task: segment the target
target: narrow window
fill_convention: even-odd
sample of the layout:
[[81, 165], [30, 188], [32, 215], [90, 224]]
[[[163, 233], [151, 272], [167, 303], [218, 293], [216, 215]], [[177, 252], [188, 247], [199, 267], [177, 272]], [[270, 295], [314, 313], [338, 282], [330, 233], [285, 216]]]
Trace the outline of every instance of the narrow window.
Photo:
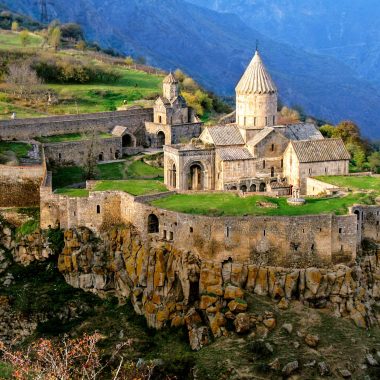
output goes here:
[[271, 151], [273, 152], [275, 150], [275, 146], [273, 143], [271, 146]]
[[190, 227], [190, 233], [193, 233], [193, 227]]
[[315, 247], [313, 243], [311, 246], [311, 251], [313, 251]]
[[159, 116], [159, 122], [161, 125], [162, 121], [162, 116]]
[[266, 163], [264, 159], [263, 161], [263, 169], [265, 169], [266, 165]]
[[329, 172], [328, 171], [328, 170], [325, 166], [325, 173]]
[[379, 221], [378, 222], [377, 220], [376, 225], [379, 226]]
[[273, 116], [273, 125], [275, 125], [275, 116]]
[[283, 168], [283, 159], [281, 159], [281, 168]]
[[256, 126], [256, 117], [254, 117], [254, 126]]
[[268, 123], [268, 117], [265, 117], [265, 124], [267, 127]]
[[159, 231], [159, 221], [157, 216], [153, 214], [150, 214], [148, 217], [148, 233], [158, 233]]
[[59, 160], [61, 160], [62, 156], [60, 152], [58, 155]]
[[341, 251], [345, 250], [343, 249], [343, 245], [341, 245]]
[[173, 240], [174, 236], [173, 237], [173, 233], [172, 230], [169, 234], [171, 242]]
[[339, 234], [343, 233], [342, 232], [342, 228], [339, 228]]
[[166, 240], [167, 238], [167, 230], [164, 230], [163, 233], [163, 239]]
[[263, 236], [266, 236], [266, 230], [263, 231]]
[[100, 205], [97, 205], [97, 214], [100, 214]]
[[226, 237], [230, 237], [230, 228], [228, 225], [226, 228]]
[[312, 169], [310, 167], [309, 169], [309, 173], [311, 176], [312, 172]]

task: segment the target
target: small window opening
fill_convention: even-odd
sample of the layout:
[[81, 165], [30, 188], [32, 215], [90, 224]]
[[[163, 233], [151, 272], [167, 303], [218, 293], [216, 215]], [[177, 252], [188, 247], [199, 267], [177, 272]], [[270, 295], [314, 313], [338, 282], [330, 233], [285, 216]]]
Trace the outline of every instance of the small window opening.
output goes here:
[[171, 230], [169, 234], [169, 239], [172, 241], [174, 237], [173, 233]]
[[96, 210], [97, 208], [97, 214], [100, 214], [100, 205], [97, 205]]
[[193, 233], [193, 227], [190, 227], [190, 233]]

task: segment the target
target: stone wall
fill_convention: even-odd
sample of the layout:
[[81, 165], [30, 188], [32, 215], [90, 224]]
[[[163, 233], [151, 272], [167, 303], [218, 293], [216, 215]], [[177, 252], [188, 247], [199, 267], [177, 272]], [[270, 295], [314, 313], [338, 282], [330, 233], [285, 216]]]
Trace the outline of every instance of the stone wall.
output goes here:
[[[83, 166], [88, 158], [88, 153], [91, 146], [91, 140], [80, 140], [82, 141], [77, 141], [54, 143], [48, 143], [44, 144], [46, 159], [50, 162], [54, 161], [55, 163], [64, 164], [73, 164]], [[94, 143], [93, 152], [93, 156], [96, 157], [97, 161], [106, 161], [113, 160], [117, 158], [121, 158], [123, 152], [122, 143], [122, 139], [118, 136], [113, 138], [98, 138]]]
[[40, 186], [46, 174], [46, 167], [44, 163], [40, 165], [12, 166], [0, 165], [0, 207], [25, 207], [38, 206], [40, 199]]
[[339, 187], [320, 181], [310, 177], [309, 177], [307, 178], [306, 179], [306, 194], [308, 195], [312, 195], [316, 196], [322, 194], [326, 194], [330, 195], [339, 190]]
[[[136, 109], [124, 111], [109, 112], [90, 114], [72, 115], [68, 115], [40, 118], [8, 120], [0, 121], [0, 139], [16, 139], [21, 140], [30, 139], [34, 137], [49, 136], [60, 134], [78, 133], [89, 132], [94, 130], [98, 131], [107, 132], [111, 131], [114, 126], [121, 125], [134, 129], [143, 127], [145, 122], [153, 120], [153, 109], [149, 108], [143, 109]], [[142, 143], [138, 142], [138, 145], [142, 145]]]
[[[355, 259], [360, 242], [357, 230], [357, 218], [355, 214], [342, 216], [328, 215], [316, 215], [292, 217], [277, 216], [218, 217], [184, 214], [156, 208], [147, 204], [151, 197], [135, 197], [123, 192], [90, 192], [89, 198], [72, 198], [47, 192], [41, 198], [41, 227], [45, 228], [59, 224], [63, 229], [85, 226], [94, 231], [101, 231], [107, 226], [125, 223], [133, 223], [146, 241], [155, 240], [173, 242], [178, 249], [193, 250], [206, 259], [222, 262], [231, 258], [244, 262], [261, 263], [286, 266], [302, 265], [322, 265], [329, 263], [350, 262]], [[150, 214], [158, 218], [158, 233], [149, 233], [148, 226]]]

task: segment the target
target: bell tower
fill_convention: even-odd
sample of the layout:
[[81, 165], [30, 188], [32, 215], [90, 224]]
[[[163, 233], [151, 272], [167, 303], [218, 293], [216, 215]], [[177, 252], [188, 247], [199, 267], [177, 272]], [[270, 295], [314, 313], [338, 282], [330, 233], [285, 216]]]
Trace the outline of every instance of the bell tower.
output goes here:
[[171, 72], [168, 76], [167, 75], [163, 81], [163, 96], [170, 101], [174, 100], [175, 98], [179, 96], [179, 82]]
[[236, 88], [236, 122], [238, 126], [247, 140], [257, 132], [253, 132], [277, 124], [277, 110], [278, 94], [277, 89], [270, 75], [264, 65], [257, 49], [253, 58], [238, 84]]

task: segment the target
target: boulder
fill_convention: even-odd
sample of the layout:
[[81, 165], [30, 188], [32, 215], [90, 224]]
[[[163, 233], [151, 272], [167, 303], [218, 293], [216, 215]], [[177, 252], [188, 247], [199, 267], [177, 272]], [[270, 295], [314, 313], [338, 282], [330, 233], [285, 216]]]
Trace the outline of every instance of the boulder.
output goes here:
[[196, 327], [189, 330], [189, 342], [192, 350], [197, 351], [198, 351], [203, 347], [209, 344], [210, 342], [209, 335], [209, 331], [207, 327], [206, 326], [202, 326], [200, 327]]
[[244, 294], [243, 290], [238, 287], [230, 285], [225, 288], [224, 297], [224, 299], [230, 299], [243, 298]]
[[247, 333], [250, 329], [250, 318], [248, 314], [244, 313], [239, 313], [236, 317], [234, 321], [235, 331], [240, 334]]
[[242, 313], [246, 311], [247, 309], [247, 304], [245, 301], [241, 300], [233, 300], [228, 303], [228, 306], [231, 312], [238, 313]]
[[282, 328], [290, 334], [292, 333], [293, 329], [293, 327], [291, 323], [286, 323], [282, 325]]
[[281, 364], [279, 358], [276, 358], [275, 360], [268, 364], [271, 369], [275, 371], [279, 371], [281, 368]]
[[275, 328], [276, 324], [276, 319], [274, 318], [268, 318], [263, 320], [263, 324], [269, 329], [271, 330]]
[[377, 360], [376, 360], [372, 354], [367, 354], [366, 357], [366, 362], [371, 366], [379, 366], [379, 364]]
[[298, 361], [293, 361], [288, 363], [283, 367], [282, 372], [285, 376], [289, 376], [293, 373], [299, 368], [299, 364]]
[[339, 373], [342, 377], [348, 379], [346, 378], [351, 378], [352, 376], [351, 372], [349, 370], [345, 369], [339, 369]]
[[322, 377], [324, 376], [328, 376], [330, 373], [330, 369], [326, 362], [323, 361], [318, 363], [318, 369], [319, 373]]

